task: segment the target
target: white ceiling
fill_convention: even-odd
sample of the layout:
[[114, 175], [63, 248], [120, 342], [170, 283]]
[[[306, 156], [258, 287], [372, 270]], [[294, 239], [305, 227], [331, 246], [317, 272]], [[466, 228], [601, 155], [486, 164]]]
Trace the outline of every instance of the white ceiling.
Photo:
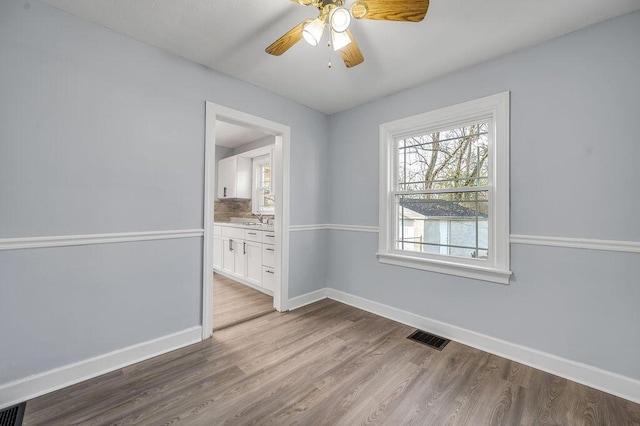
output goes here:
[[217, 120], [215, 126], [216, 145], [231, 148], [235, 148], [248, 143], [253, 142], [266, 137], [270, 135], [251, 128], [223, 121]]
[[269, 56], [263, 49], [304, 19], [317, 16], [317, 9], [303, 6], [289, 0], [42, 0], [47, 3], [129, 36], [271, 91], [325, 113], [331, 114], [397, 92], [446, 74], [640, 8], [640, 0], [432, 0], [425, 21], [415, 23], [360, 20], [352, 22], [351, 29], [365, 57], [365, 62], [351, 69], [345, 69], [339, 55], [332, 54], [333, 69], [326, 67], [331, 53], [324, 42], [318, 48], [301, 41], [280, 57]]

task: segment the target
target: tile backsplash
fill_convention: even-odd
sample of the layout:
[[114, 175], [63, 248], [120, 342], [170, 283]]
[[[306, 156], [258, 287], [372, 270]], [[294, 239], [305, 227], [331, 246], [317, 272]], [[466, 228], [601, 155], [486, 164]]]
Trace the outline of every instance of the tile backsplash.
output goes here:
[[231, 217], [251, 217], [251, 210], [252, 204], [251, 200], [216, 200], [214, 203], [214, 220], [217, 222], [229, 222]]
[[[251, 200], [214, 200], [214, 222], [231, 222], [231, 218], [256, 218], [251, 214], [252, 204]], [[266, 215], [262, 215], [264, 219], [274, 219], [274, 215], [264, 214]]]

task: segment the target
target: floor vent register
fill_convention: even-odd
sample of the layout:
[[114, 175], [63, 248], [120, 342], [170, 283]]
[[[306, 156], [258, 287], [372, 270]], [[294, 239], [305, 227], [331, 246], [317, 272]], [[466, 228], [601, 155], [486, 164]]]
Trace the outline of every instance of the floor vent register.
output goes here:
[[441, 351], [449, 342], [450, 340], [437, 336], [421, 330], [417, 330], [408, 337], [409, 339]]
[[23, 421], [24, 414], [26, 406], [26, 402], [16, 405], [0, 410], [0, 426], [18, 426], [22, 425]]

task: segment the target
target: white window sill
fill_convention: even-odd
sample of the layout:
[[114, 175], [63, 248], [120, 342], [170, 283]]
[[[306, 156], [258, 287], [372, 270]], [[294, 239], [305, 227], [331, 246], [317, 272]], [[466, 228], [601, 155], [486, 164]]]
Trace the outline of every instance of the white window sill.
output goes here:
[[421, 258], [404, 255], [384, 253], [378, 253], [377, 255], [379, 262], [387, 264], [406, 267], [457, 276], [493, 282], [508, 285], [512, 271], [497, 269], [451, 262], [447, 262]]

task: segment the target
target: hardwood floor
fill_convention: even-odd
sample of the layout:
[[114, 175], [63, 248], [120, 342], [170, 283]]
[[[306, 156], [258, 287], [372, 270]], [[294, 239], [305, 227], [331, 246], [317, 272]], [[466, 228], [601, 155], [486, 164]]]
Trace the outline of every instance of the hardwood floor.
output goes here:
[[274, 310], [273, 305], [273, 297], [244, 285], [218, 274], [214, 274], [213, 311], [213, 331], [237, 324], [237, 323], [258, 317]]
[[212, 339], [105, 375], [29, 401], [25, 418], [25, 425], [111, 424], [166, 425], [173, 424], [200, 425], [290, 425], [343, 425], [366, 424], [403, 425], [640, 425], [640, 405], [454, 342], [450, 343], [440, 352], [406, 339], [412, 328], [330, 300], [324, 300], [289, 313], [274, 313], [216, 332]]

